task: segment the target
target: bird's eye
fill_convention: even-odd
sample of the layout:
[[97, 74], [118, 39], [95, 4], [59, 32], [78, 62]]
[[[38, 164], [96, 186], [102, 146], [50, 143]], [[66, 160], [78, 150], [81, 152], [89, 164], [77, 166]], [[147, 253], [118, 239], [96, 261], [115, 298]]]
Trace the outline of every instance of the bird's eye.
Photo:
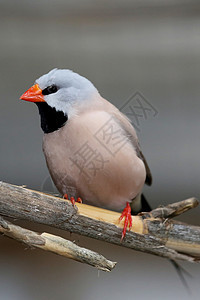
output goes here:
[[48, 88], [43, 89], [42, 94], [44, 95], [48, 95], [54, 93], [56, 93], [58, 89], [56, 85], [54, 83], [53, 85], [46, 87]]

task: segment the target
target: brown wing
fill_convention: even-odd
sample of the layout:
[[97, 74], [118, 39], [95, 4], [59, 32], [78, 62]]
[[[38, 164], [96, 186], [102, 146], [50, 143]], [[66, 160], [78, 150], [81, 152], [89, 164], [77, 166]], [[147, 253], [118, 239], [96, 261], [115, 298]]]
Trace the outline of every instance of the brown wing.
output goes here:
[[145, 183], [150, 186], [152, 183], [152, 175], [150, 169], [144, 156], [141, 150], [137, 136], [135, 130], [127, 117], [118, 110], [115, 110], [111, 112], [120, 124], [123, 129], [126, 133], [127, 137], [129, 138], [133, 145], [139, 158], [143, 161], [145, 166], [146, 172], [146, 178]]

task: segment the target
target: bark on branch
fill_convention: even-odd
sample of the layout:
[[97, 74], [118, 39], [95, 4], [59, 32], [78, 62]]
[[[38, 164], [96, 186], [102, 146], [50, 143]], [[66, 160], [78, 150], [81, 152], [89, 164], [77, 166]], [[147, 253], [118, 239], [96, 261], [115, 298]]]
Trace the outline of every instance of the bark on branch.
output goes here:
[[196, 262], [200, 260], [200, 227], [186, 224], [172, 220], [171, 218], [197, 206], [199, 200], [192, 198], [152, 210], [151, 212], [132, 217], [133, 225], [131, 231], [127, 233], [123, 242], [120, 242], [123, 222], [119, 223], [119, 213], [83, 204], [77, 203], [74, 208], [70, 202], [60, 198], [6, 183], [0, 182], [0, 215], [14, 218], [27, 220], [48, 225], [111, 243], [167, 258], [174, 260], [178, 259], [192, 262]]
[[19, 226], [13, 224], [3, 219], [0, 215], [0, 232], [5, 235], [12, 238], [24, 243], [29, 246], [38, 248], [55, 253], [59, 255], [64, 256], [82, 263], [86, 263], [101, 270], [106, 271], [111, 271], [115, 267], [116, 263], [108, 260], [104, 257], [93, 251], [78, 246], [74, 243], [63, 238], [55, 235], [44, 232], [40, 234], [30, 230], [25, 229]]

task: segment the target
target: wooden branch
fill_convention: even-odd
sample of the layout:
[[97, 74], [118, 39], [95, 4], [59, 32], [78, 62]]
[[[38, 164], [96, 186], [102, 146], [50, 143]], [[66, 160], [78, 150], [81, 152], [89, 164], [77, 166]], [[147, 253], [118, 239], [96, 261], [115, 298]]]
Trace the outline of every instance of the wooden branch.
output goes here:
[[200, 227], [185, 224], [168, 219], [187, 210], [198, 206], [198, 201], [193, 198], [179, 202], [154, 210], [150, 213], [132, 217], [133, 225], [131, 231], [127, 233], [125, 238], [122, 243], [120, 241], [123, 222], [119, 223], [119, 213], [83, 204], [77, 204], [74, 208], [70, 202], [63, 199], [10, 184], [0, 182], [0, 214], [4, 216], [27, 220], [51, 226], [97, 239], [133, 249], [139, 251], [145, 252], [174, 260], [179, 259], [192, 262], [197, 262], [200, 258]]
[[24, 243], [29, 246], [38, 248], [55, 253], [59, 255], [64, 256], [77, 261], [88, 264], [97, 268], [104, 271], [111, 271], [115, 267], [116, 263], [108, 260], [104, 257], [93, 251], [78, 246], [74, 243], [58, 236], [44, 232], [44, 233], [40, 234], [13, 224], [4, 219], [0, 215], [0, 232], [7, 236], [17, 240]]

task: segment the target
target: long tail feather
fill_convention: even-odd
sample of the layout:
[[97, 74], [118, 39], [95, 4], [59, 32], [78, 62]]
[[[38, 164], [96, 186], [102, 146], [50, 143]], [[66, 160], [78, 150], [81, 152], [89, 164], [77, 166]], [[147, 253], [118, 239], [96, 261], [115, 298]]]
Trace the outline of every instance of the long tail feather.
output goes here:
[[[189, 295], [190, 293], [191, 295], [191, 291], [187, 282], [184, 276], [184, 274], [188, 276], [188, 277], [192, 277], [192, 275], [187, 271], [179, 264], [175, 261], [171, 259], [169, 259], [169, 260], [174, 267], [183, 285], [186, 289]], [[141, 199], [140, 197], [141, 205], [141, 210], [139, 211], [137, 211], [137, 213], [141, 212], [148, 212], [152, 210], [151, 206], [149, 204], [143, 194], [141, 194]], [[136, 214], [136, 212], [134, 212], [134, 210], [132, 210], [131, 214]], [[133, 203], [133, 209], [134, 209], [134, 201]]]

